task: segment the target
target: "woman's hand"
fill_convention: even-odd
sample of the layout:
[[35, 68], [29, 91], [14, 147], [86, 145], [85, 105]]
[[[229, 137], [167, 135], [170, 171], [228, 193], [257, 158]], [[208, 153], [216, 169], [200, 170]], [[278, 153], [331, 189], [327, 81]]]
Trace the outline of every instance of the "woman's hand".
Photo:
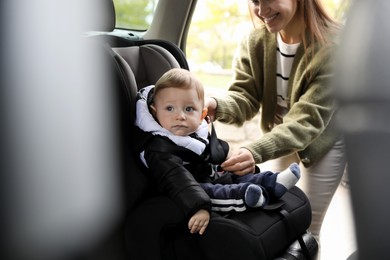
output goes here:
[[216, 109], [217, 107], [217, 103], [215, 99], [213, 98], [206, 98], [205, 102], [205, 106], [208, 110], [208, 115], [210, 122], [207, 123], [214, 121], [215, 117]]
[[233, 173], [241, 176], [249, 173], [254, 173], [256, 164], [252, 154], [250, 151], [244, 148], [240, 148], [240, 149], [232, 153], [226, 161], [221, 164], [221, 166], [225, 171], [229, 171]]
[[206, 210], [202, 209], [198, 211], [190, 218], [188, 225], [188, 229], [189, 228], [191, 233], [194, 234], [194, 233], [198, 233], [201, 235], [204, 233], [209, 223], [210, 215], [210, 213]]

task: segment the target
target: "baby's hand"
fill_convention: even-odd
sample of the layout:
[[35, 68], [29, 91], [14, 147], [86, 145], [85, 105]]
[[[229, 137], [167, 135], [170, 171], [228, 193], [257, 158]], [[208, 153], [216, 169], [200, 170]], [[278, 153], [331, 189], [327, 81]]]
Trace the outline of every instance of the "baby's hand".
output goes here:
[[201, 235], [204, 233], [209, 223], [210, 215], [210, 214], [207, 210], [201, 209], [194, 214], [189, 221], [188, 226], [189, 230], [190, 229], [191, 234], [198, 233]]

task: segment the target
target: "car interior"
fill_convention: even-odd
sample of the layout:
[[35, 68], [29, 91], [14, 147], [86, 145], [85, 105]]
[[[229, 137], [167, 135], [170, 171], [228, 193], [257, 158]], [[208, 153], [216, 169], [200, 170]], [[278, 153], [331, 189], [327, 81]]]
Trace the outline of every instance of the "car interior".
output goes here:
[[[91, 128], [94, 138], [87, 144], [98, 142], [87, 152], [96, 152], [99, 156], [89, 159], [91, 164], [82, 164], [82, 146], [91, 133], [86, 133], [75, 139], [76, 146], [71, 149], [59, 152], [59, 161], [54, 157], [63, 144], [73, 144], [73, 134], [79, 130], [65, 127], [66, 117], [37, 101], [43, 92], [28, 93], [23, 106], [14, 102], [20, 94], [17, 90], [21, 79], [20, 75], [8, 72], [22, 63], [12, 58], [12, 52], [4, 52], [6, 61], [12, 60], [11, 64], [2, 65], [2, 82], [14, 89], [4, 91], [12, 97], [3, 102], [4, 107], [17, 113], [23, 121], [28, 117], [31, 123], [20, 126], [29, 133], [21, 138], [23, 133], [14, 130], [19, 121], [7, 118], [2, 135], [5, 144], [2, 149], [16, 145], [13, 149], [1, 152], [6, 165], [2, 166], [5, 172], [13, 173], [2, 180], [6, 197], [4, 205], [4, 259], [113, 259], [267, 259], [284, 260], [315, 259], [319, 245], [307, 230], [311, 221], [310, 204], [305, 194], [298, 188], [294, 188], [278, 201], [265, 210], [226, 215], [213, 213], [208, 231], [202, 237], [190, 235], [185, 225], [186, 221], [178, 208], [168, 197], [152, 192], [142, 166], [133, 150], [132, 139], [134, 135], [135, 103], [138, 90], [154, 83], [167, 70], [178, 67], [190, 70], [185, 53], [186, 39], [196, 1], [186, 0], [161, 0], [157, 3], [166, 8], [158, 8], [150, 27], [145, 33], [127, 32], [115, 29], [115, 7], [112, 0], [85, 0], [83, 11], [88, 12], [91, 18], [83, 27], [81, 41], [76, 41], [83, 46], [83, 53], [77, 52], [70, 54], [65, 50], [59, 57], [70, 55], [100, 62], [103, 67], [89, 68], [87, 63], [82, 63], [74, 71], [86, 71], [87, 80], [82, 82], [85, 89], [72, 89], [71, 93], [54, 93], [48, 98], [53, 106], [58, 105], [56, 95], [64, 94], [73, 97], [85, 90], [82, 101], [76, 98], [64, 105], [64, 109], [75, 117], [80, 114], [78, 102], [91, 101], [93, 112], [79, 115], [77, 123], [94, 122]], [[31, 112], [30, 104], [38, 105], [42, 111], [49, 112], [49, 119], [59, 126], [63, 126], [66, 134], [50, 136], [39, 127], [45, 125], [36, 114], [22, 115], [26, 111]], [[26, 149], [26, 139], [36, 136], [42, 137], [33, 144], [51, 151], [41, 157], [33, 150]], [[25, 158], [29, 162], [35, 158], [31, 154], [44, 161], [49, 173], [27, 169], [36, 163], [24, 163]], [[356, 146], [360, 139], [379, 146], [384, 142], [376, 143], [368, 137], [362, 138], [354, 132], [350, 136], [351, 147]], [[363, 169], [356, 158], [362, 156], [356, 152], [350, 154], [353, 163], [359, 165], [359, 169], [351, 167], [353, 173]], [[54, 63], [45, 64], [60, 72], [66, 71], [66, 64]], [[38, 48], [38, 50], [29, 50], [32, 60], [50, 49]], [[43, 76], [61, 85], [61, 81], [46, 71]], [[384, 156], [368, 165], [373, 167], [386, 160]], [[171, 34], [160, 34], [163, 27], [172, 27]], [[174, 6], [180, 6], [188, 12], [176, 13]], [[367, 256], [371, 250], [382, 250], [373, 246], [362, 252]], [[57, 171], [57, 162], [61, 167], [75, 171]], [[66, 73], [59, 78], [64, 80], [75, 75]], [[373, 149], [367, 146], [357, 146], [359, 151]], [[357, 186], [365, 181], [354, 177]], [[364, 229], [358, 235], [366, 236], [369, 231]], [[358, 218], [358, 223], [364, 227], [365, 220]], [[357, 196], [354, 201], [356, 205], [363, 199]], [[70, 8], [63, 10], [71, 13], [75, 11]], [[367, 246], [366, 240], [358, 241]], [[170, 14], [162, 16], [159, 12]], [[4, 46], [10, 44], [6, 39]]]
[[[334, 81], [339, 87], [337, 94], [341, 112], [340, 121], [340, 127], [344, 130], [347, 144], [347, 156], [350, 169], [351, 196], [356, 228], [357, 250], [349, 256], [347, 260], [368, 259], [385, 259], [389, 257], [387, 251], [389, 244], [386, 237], [390, 230], [387, 224], [390, 212], [389, 204], [383, 201], [389, 194], [388, 184], [390, 180], [386, 169], [389, 156], [389, 117], [385, 111], [389, 111], [389, 83], [388, 70], [390, 63], [390, 56], [388, 51], [384, 51], [384, 40], [390, 36], [390, 29], [389, 24], [380, 21], [386, 16], [390, 6], [389, 1], [380, 1], [374, 5], [367, 1], [356, 1], [350, 11], [349, 18], [339, 52], [336, 66], [338, 71]], [[377, 18], [373, 19], [365, 14], [375, 13]], [[361, 35], [365, 35], [365, 40], [355, 41]]]

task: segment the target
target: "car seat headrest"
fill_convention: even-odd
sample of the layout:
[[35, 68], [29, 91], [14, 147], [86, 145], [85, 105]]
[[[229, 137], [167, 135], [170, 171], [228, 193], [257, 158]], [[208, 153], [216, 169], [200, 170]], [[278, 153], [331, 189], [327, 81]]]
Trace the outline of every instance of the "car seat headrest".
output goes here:
[[87, 6], [83, 6], [83, 10], [89, 11], [86, 16], [88, 20], [84, 25], [86, 27], [84, 31], [99, 31], [110, 32], [114, 30], [116, 22], [115, 8], [114, 5], [113, 0], [83, 0], [79, 2]]

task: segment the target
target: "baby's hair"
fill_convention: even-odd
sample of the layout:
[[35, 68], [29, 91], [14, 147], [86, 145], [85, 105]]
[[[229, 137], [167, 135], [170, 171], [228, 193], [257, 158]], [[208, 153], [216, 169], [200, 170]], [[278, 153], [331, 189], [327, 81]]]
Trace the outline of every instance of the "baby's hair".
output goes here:
[[[195, 88], [198, 95], [198, 97], [202, 104], [202, 108], [204, 105], [204, 88], [201, 82], [189, 71], [184, 69], [178, 68], [174, 68], [164, 73], [156, 83], [154, 89], [153, 98], [158, 94], [160, 90], [167, 88], [173, 88], [190, 89]], [[153, 104], [153, 99], [152, 102]]]

